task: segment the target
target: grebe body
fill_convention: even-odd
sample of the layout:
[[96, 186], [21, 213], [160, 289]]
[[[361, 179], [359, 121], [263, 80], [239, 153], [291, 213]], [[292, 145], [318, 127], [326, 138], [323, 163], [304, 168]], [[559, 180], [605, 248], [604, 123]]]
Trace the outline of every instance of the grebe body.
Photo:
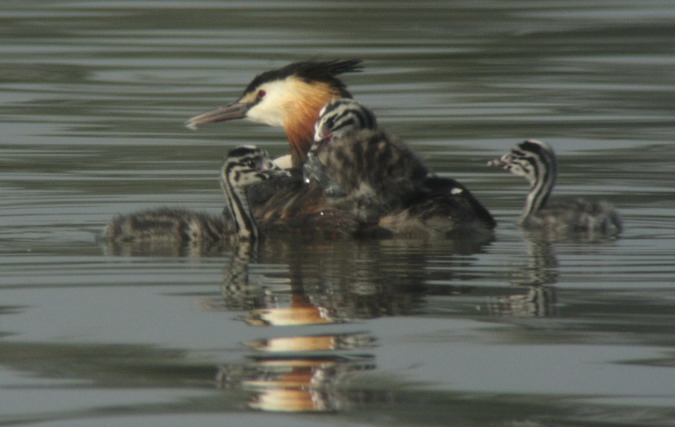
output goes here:
[[261, 235], [250, 207], [246, 189], [254, 184], [273, 178], [289, 176], [289, 172], [276, 166], [265, 151], [252, 146], [240, 146], [230, 151], [224, 162], [221, 172], [221, 184], [225, 197], [225, 206], [224, 215], [211, 215], [178, 208], [157, 208], [115, 217], [105, 228], [103, 236], [106, 240], [124, 243], [142, 242], [191, 243], [215, 243], [230, 239], [242, 241], [249, 240], [257, 240]]
[[[433, 233], [442, 230], [449, 231], [460, 228], [493, 230], [495, 220], [464, 186], [453, 180], [434, 177], [407, 146], [377, 127], [375, 119], [339, 127], [333, 122], [315, 126], [323, 107], [337, 98], [341, 103], [352, 97], [338, 75], [360, 70], [360, 60], [299, 62], [255, 76], [236, 103], [190, 118], [186, 124], [192, 127], [203, 124], [242, 118], [273, 126], [283, 126], [290, 142], [293, 169], [288, 177], [252, 186], [249, 191], [249, 199], [254, 216], [263, 230], [299, 228], [305, 227], [305, 231], [322, 228], [343, 235], [360, 234], [364, 229], [385, 228], [388, 232], [409, 234], [409, 226], [421, 224]], [[314, 159], [305, 171], [310, 183], [305, 185], [302, 168], [306, 161], [316, 132], [330, 130], [331, 136], [318, 144], [312, 155]], [[337, 112], [326, 109], [325, 115]]]
[[308, 160], [304, 167], [305, 180], [318, 182], [324, 189], [330, 203], [349, 209], [360, 219], [369, 220], [376, 218], [379, 227], [395, 234], [434, 234], [458, 231], [492, 230], [496, 223], [490, 214], [464, 186], [455, 180], [437, 177], [431, 173], [420, 158], [402, 141], [378, 127], [375, 116], [370, 110], [354, 100], [338, 98], [331, 101], [322, 109], [315, 128], [315, 141], [308, 154]]
[[488, 162], [489, 166], [501, 167], [515, 175], [525, 177], [531, 185], [519, 223], [525, 228], [536, 229], [547, 229], [565, 231], [579, 231], [598, 230], [604, 232], [620, 232], [622, 228], [622, 222], [616, 209], [610, 204], [604, 201], [589, 201], [581, 198], [565, 201], [558, 201], [548, 202], [557, 178], [557, 161], [555, 153], [551, 146], [541, 141], [531, 139], [523, 142], [514, 147], [511, 151], [500, 158]]
[[119, 215], [113, 218], [106, 226], [103, 233], [103, 239], [109, 242], [126, 243], [139, 243], [146, 242], [171, 244], [176, 243], [203, 242], [220, 242], [230, 233], [230, 228], [222, 217], [205, 213], [195, 212], [182, 208], [160, 207], [145, 210], [125, 215]]
[[375, 116], [369, 109], [351, 99], [343, 98], [335, 98], [323, 107], [315, 127], [315, 140], [308, 154], [308, 159], [303, 168], [305, 180], [310, 183], [316, 181], [323, 188], [330, 203], [350, 209], [362, 220], [378, 218], [383, 214], [402, 207], [423, 184], [429, 173], [426, 167], [410, 148], [392, 135], [378, 128]]

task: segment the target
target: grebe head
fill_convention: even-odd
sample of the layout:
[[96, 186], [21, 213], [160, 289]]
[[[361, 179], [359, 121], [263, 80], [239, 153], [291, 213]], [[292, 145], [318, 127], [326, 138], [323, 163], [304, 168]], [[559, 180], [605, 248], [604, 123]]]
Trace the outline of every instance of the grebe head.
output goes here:
[[377, 120], [372, 111], [350, 98], [335, 98], [327, 103], [320, 111], [319, 116], [314, 128], [314, 142], [309, 150], [307, 160], [303, 167], [304, 180], [308, 183], [314, 181], [319, 183], [327, 195], [331, 196], [344, 195], [346, 190], [335, 178], [344, 172], [354, 180], [361, 171], [356, 171], [351, 168], [355, 163], [354, 156], [362, 158], [364, 154], [355, 149], [354, 144], [349, 143], [344, 139], [351, 139], [358, 145], [355, 132], [377, 129]]
[[549, 145], [541, 141], [531, 139], [523, 142], [512, 148], [511, 152], [504, 155], [500, 158], [488, 162], [489, 166], [500, 167], [516, 175], [526, 178], [530, 184], [530, 189], [523, 214], [523, 219], [544, 207], [554, 187], [557, 175], [557, 163], [554, 151]]
[[311, 145], [314, 128], [321, 107], [335, 97], [351, 98], [351, 94], [347, 90], [345, 85], [337, 76], [342, 73], [360, 71], [360, 60], [334, 60], [330, 61], [306, 61], [293, 63], [279, 69], [264, 72], [255, 77], [249, 84], [237, 101], [226, 106], [191, 118], [186, 123], [190, 128], [198, 125], [243, 118], [272, 126], [284, 127], [290, 142], [294, 165], [299, 166], [305, 159], [306, 153]]
[[551, 146], [544, 142], [532, 139], [523, 142], [513, 147], [510, 153], [505, 154], [498, 159], [488, 162], [489, 166], [501, 167], [515, 175], [521, 176], [527, 179], [533, 187], [538, 181], [554, 181], [557, 173], [557, 163], [555, 154]]
[[373, 112], [361, 104], [354, 100], [349, 98], [335, 98], [327, 103], [321, 110], [319, 114], [319, 118], [315, 124], [314, 139], [315, 142], [321, 142], [333, 136], [340, 136], [352, 131], [368, 129], [374, 130], [377, 129], [377, 120]]
[[230, 151], [226, 157], [222, 170], [221, 180], [229, 182], [238, 187], [246, 187], [252, 184], [266, 180], [276, 176], [284, 175], [288, 175], [288, 172], [281, 169], [272, 161], [267, 152], [268, 151], [249, 145], [243, 145], [235, 148]]
[[275, 165], [265, 150], [250, 146], [239, 146], [230, 151], [226, 157], [221, 172], [221, 183], [226, 199], [226, 206], [230, 213], [234, 224], [237, 237], [241, 240], [256, 239], [260, 236], [249, 206], [246, 190], [248, 186], [276, 177], [289, 176], [289, 172]]

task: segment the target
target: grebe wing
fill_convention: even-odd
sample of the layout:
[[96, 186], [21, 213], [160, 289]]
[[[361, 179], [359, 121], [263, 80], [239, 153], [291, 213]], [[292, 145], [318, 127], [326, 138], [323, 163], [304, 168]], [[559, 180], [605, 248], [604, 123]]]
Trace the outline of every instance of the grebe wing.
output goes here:
[[456, 180], [449, 178], [444, 178], [428, 175], [424, 182], [424, 186], [429, 192], [430, 202], [435, 205], [439, 205], [434, 209], [439, 213], [443, 211], [463, 211], [463, 216], [468, 219], [474, 218], [490, 230], [496, 228], [497, 222], [491, 214], [465, 186]]
[[353, 214], [346, 210], [334, 208], [327, 200], [322, 188], [316, 183], [305, 184], [300, 169], [292, 169], [290, 176], [277, 177], [249, 187], [248, 192], [249, 201], [258, 226], [265, 232], [303, 231], [308, 234], [323, 234], [331, 236], [348, 236], [356, 234], [363, 225]]

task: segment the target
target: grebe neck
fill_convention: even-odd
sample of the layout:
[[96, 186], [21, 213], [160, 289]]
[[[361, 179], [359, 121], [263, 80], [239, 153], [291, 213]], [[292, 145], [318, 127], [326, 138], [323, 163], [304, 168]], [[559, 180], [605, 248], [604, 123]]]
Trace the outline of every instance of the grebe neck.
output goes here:
[[319, 117], [319, 113], [324, 105], [334, 98], [340, 97], [340, 93], [326, 83], [316, 82], [309, 84], [300, 81], [296, 86], [296, 92], [293, 100], [288, 102], [284, 123], [284, 128], [288, 138], [294, 167], [301, 167], [307, 159], [307, 154], [313, 142], [314, 132], [314, 127]]
[[530, 165], [532, 172], [526, 177], [530, 183], [530, 190], [527, 197], [523, 213], [521, 218], [521, 222], [534, 213], [544, 208], [555, 186], [557, 175], [557, 163], [555, 157], [548, 152], [543, 152], [536, 156], [530, 156], [525, 159]]

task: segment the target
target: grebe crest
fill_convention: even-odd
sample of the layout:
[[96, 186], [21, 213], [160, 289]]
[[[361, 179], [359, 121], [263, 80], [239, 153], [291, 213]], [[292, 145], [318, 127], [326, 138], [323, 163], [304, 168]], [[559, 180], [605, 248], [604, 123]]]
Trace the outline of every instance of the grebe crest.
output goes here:
[[306, 159], [306, 154], [312, 142], [313, 126], [317, 119], [320, 108], [331, 99], [337, 97], [350, 98], [351, 96], [345, 85], [337, 76], [344, 73], [361, 71], [361, 60], [309, 61], [295, 62], [281, 68], [264, 72], [256, 76], [248, 85], [238, 100], [224, 107], [193, 117], [186, 122], [187, 126], [193, 128], [198, 125], [243, 118], [272, 126], [284, 128], [289, 140], [294, 166], [300, 166]]
[[549, 203], [549, 199], [556, 182], [558, 169], [556, 156], [552, 147], [548, 144], [539, 140], [529, 139], [513, 147], [511, 151], [497, 159], [488, 162], [489, 166], [500, 167], [515, 175], [525, 177], [531, 185], [519, 223], [526, 228], [544, 228], [561, 230], [578, 231], [599, 230], [603, 232], [618, 232], [622, 230], [622, 223], [617, 210], [605, 201], [594, 202], [578, 198], [570, 201]]

